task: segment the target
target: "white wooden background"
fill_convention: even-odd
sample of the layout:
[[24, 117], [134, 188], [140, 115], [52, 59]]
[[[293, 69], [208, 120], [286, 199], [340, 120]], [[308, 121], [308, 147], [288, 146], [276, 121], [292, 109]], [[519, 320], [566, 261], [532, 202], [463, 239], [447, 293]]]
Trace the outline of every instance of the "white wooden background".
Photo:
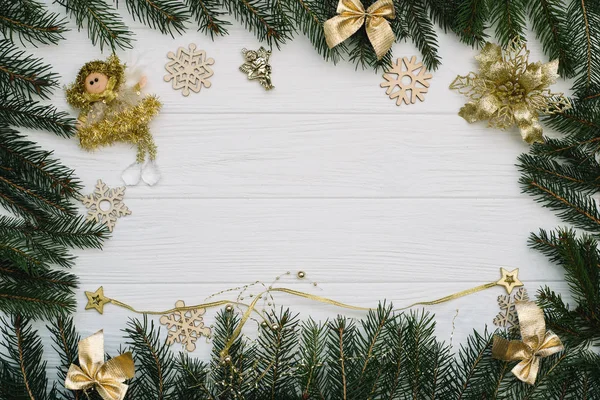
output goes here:
[[[293, 273], [278, 284], [361, 306], [374, 306], [384, 298], [398, 306], [437, 298], [499, 278], [499, 267], [520, 268], [520, 277], [531, 294], [544, 284], [566, 293], [562, 271], [526, 245], [530, 232], [561, 225], [556, 217], [519, 190], [516, 157], [527, 150], [517, 131], [503, 132], [486, 128], [485, 123], [470, 125], [456, 115], [465, 98], [447, 89], [454, 76], [474, 70], [477, 51], [458, 42], [453, 36], [440, 33], [439, 42], [444, 65], [434, 73], [425, 103], [398, 107], [380, 89], [381, 75], [343, 62], [336, 66], [323, 60], [302, 35], [272, 54], [274, 91], [266, 92], [239, 71], [242, 47], [258, 48], [258, 41], [235, 22], [228, 36], [214, 41], [194, 31], [174, 39], [133, 22], [122, 6], [122, 14], [136, 33], [136, 52], [145, 53], [150, 91], [159, 95], [165, 107], [151, 128], [158, 145], [162, 180], [156, 187], [141, 185], [127, 188], [125, 200], [133, 215], [121, 219], [102, 251], [79, 251], [75, 272], [81, 279], [76, 325], [84, 337], [104, 328], [107, 351], [114, 352], [123, 341], [121, 331], [129, 317], [141, 317], [114, 306], [106, 306], [104, 315], [85, 310], [85, 291], [104, 286], [105, 294], [142, 309], [167, 309], [180, 298], [188, 304], [202, 303], [209, 294], [258, 280], [268, 283], [287, 270]], [[121, 170], [134, 160], [135, 150], [122, 144], [90, 154], [79, 149], [76, 139], [64, 139], [42, 132], [31, 132], [32, 137], [76, 171], [90, 193], [98, 179], [119, 187]], [[499, 287], [427, 309], [436, 313], [438, 339], [458, 344], [473, 330], [490, 326], [498, 308], [496, 299], [504, 290]], [[212, 87], [186, 97], [163, 81], [166, 53], [193, 42], [215, 60]], [[31, 51], [53, 65], [63, 84], [72, 82], [83, 62], [108, 56], [92, 46], [85, 32], [74, 29], [59, 46], [41, 46]], [[308, 317], [325, 318], [340, 312], [357, 317], [363, 315], [279, 294], [276, 302]], [[419, 55], [412, 43], [398, 43], [393, 48], [396, 57]], [[545, 59], [534, 37], [529, 41], [533, 59]], [[51, 99], [60, 109], [69, 109], [61, 89]], [[199, 340], [195, 355], [207, 359], [210, 345]], [[48, 345], [49, 368], [56, 366], [57, 358]], [[293, 277], [299, 269], [307, 273], [303, 282]], [[209, 310], [205, 321], [211, 324], [216, 310]], [[564, 82], [556, 86], [563, 90], [570, 86]]]

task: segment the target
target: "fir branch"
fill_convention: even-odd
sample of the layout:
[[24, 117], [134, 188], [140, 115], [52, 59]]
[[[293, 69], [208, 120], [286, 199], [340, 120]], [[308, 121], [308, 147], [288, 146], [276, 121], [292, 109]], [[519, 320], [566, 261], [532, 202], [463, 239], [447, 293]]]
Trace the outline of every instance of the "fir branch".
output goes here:
[[428, 69], [432, 70], [436, 70], [442, 62], [437, 51], [437, 38], [432, 21], [429, 19], [425, 5], [421, 1], [407, 0], [401, 0], [400, 7], [402, 18], [407, 23], [409, 35], [421, 53], [423, 58], [423, 62]]
[[189, 357], [188, 354], [180, 353], [176, 366], [178, 374], [178, 379], [175, 385], [176, 388], [173, 397], [175, 399], [198, 400], [217, 400], [209, 390], [206, 383], [208, 378], [208, 373], [209, 369], [206, 364], [194, 358]]
[[44, 64], [41, 59], [26, 55], [24, 51], [19, 50], [10, 40], [0, 40], [0, 93], [4, 96], [13, 95], [19, 97], [26, 97], [30, 98], [34, 94], [46, 99], [48, 99], [54, 87], [58, 86], [58, 75], [52, 72], [50, 65]]
[[137, 395], [136, 400], [157, 399], [167, 399], [174, 388], [176, 379], [175, 368], [175, 360], [167, 345], [160, 339], [159, 330], [155, 328], [152, 320], [149, 324], [146, 314], [142, 323], [134, 319], [130, 319], [125, 330], [128, 340], [127, 344], [133, 353], [136, 366], [136, 373], [137, 377], [131, 384], [133, 392]]
[[49, 131], [63, 137], [71, 137], [75, 135], [76, 131], [75, 126], [76, 120], [67, 113], [63, 111], [58, 111], [53, 105], [42, 105], [37, 102], [18, 98], [9, 98], [0, 103], [0, 125], [6, 125], [36, 129], [40, 129]]
[[59, 271], [46, 271], [33, 274], [27, 274], [18, 267], [7, 261], [0, 261], [0, 311], [7, 314], [18, 314], [31, 319], [48, 319], [66, 315], [75, 311], [76, 302], [74, 296], [74, 290], [77, 286], [77, 280], [74, 275]]
[[332, 49], [329, 48], [326, 42], [323, 24], [329, 17], [335, 13], [335, 8], [330, 6], [332, 2], [320, 0], [284, 0], [282, 3], [287, 15], [289, 15], [300, 32], [307, 36], [318, 53], [322, 55], [325, 60], [331, 60], [335, 64], [342, 58], [342, 54], [347, 51], [347, 47], [342, 43]]
[[471, 46], [476, 46], [481, 47], [485, 42], [488, 35], [483, 32], [487, 29], [486, 22], [489, 17], [489, 10], [486, 0], [465, 0], [460, 3], [456, 12], [454, 30], [458, 35], [461, 41]]
[[273, 0], [225, 0], [224, 5], [228, 13], [233, 15], [245, 28], [256, 36], [259, 41], [265, 41], [270, 46], [275, 45], [278, 49], [286, 40], [291, 38], [290, 26], [286, 23], [287, 20], [278, 7], [274, 4]]
[[83, 29], [86, 24], [87, 26], [88, 36], [91, 40], [93, 45], [98, 44], [102, 52], [104, 46], [109, 46], [113, 52], [118, 48], [125, 50], [132, 48], [133, 34], [123, 22], [121, 18], [114, 8], [110, 6], [103, 0], [54, 0], [54, 2], [64, 6], [69, 15], [74, 18], [79, 30]]
[[600, 234], [600, 213], [593, 198], [579, 192], [569, 185], [564, 184], [551, 178], [544, 177], [539, 174], [525, 174], [520, 179], [520, 183], [523, 191], [533, 196], [536, 201], [544, 204], [544, 206], [557, 212], [558, 216], [565, 221], [579, 228], [594, 232], [596, 234]]
[[425, 3], [429, 11], [429, 15], [432, 21], [437, 24], [443, 29], [445, 33], [452, 30], [455, 23], [455, 17], [458, 6], [461, 2], [461, 0], [425, 0]]
[[174, 38], [174, 32], [181, 35], [185, 30], [185, 23], [190, 17], [184, 4], [177, 0], [124, 0], [126, 4], [127, 9], [132, 16], [134, 20], [138, 20], [154, 29], [158, 29], [162, 34], [169, 34]]
[[568, 18], [567, 22], [568, 26], [568, 31], [573, 35], [570, 42], [573, 50], [574, 58], [580, 60], [580, 65], [576, 70], [577, 76], [573, 88], [579, 98], [592, 95], [600, 92], [600, 11], [592, 7], [589, 0], [572, 1], [567, 12]]
[[358, 364], [356, 360], [358, 332], [354, 322], [338, 315], [336, 320], [329, 323], [329, 329], [327, 342], [328, 350], [329, 370], [327, 376], [327, 386], [329, 390], [335, 397], [344, 399], [348, 398], [350, 385], [357, 376], [358, 368]]
[[566, 3], [561, 0], [528, 0], [527, 8], [533, 31], [542, 44], [544, 53], [547, 54], [550, 60], [559, 59], [559, 73], [564, 77], [572, 77], [575, 71], [575, 61], [571, 52], [571, 48], [569, 44], [567, 26], [567, 14]]
[[578, 305], [572, 311], [563, 301], [561, 297], [547, 288], [540, 291], [538, 295], [539, 302], [544, 308], [549, 318], [547, 323], [557, 332], [561, 332], [566, 341], [574, 345], [600, 343], [600, 255], [597, 241], [589, 235], [583, 235], [578, 238], [573, 230], [560, 229], [555, 232], [547, 232], [541, 229], [539, 234], [530, 236], [529, 245], [547, 256], [552, 262], [557, 263], [565, 269], [565, 279], [569, 284], [570, 292]]
[[[52, 336], [53, 348], [59, 356], [60, 362], [58, 369], [58, 376], [60, 381], [64, 381], [71, 364], [78, 364], [78, 344], [81, 339], [75, 328], [73, 319], [69, 317], [65, 318], [60, 317], [53, 320], [47, 327]], [[61, 394], [64, 398], [71, 398], [75, 400], [81, 400], [80, 391], [62, 391]]]
[[36, 43], [47, 44], [55, 44], [65, 38], [61, 35], [67, 30], [66, 25], [66, 21], [57, 14], [48, 11], [44, 5], [35, 0], [0, 0], [0, 31], [5, 37], [13, 41], [14, 36], [18, 37], [22, 44], [26, 42], [36, 45]]
[[295, 381], [292, 375], [294, 358], [293, 351], [297, 343], [298, 334], [297, 330], [298, 324], [297, 315], [292, 315], [290, 311], [282, 309], [277, 315], [274, 311], [266, 314], [268, 319], [268, 327], [264, 328], [257, 340], [256, 356], [257, 360], [257, 398], [274, 400], [289, 397], [294, 391]]
[[310, 318], [302, 324], [299, 354], [297, 362], [298, 368], [299, 384], [301, 388], [302, 398], [319, 399], [323, 400], [326, 398], [324, 392], [326, 376], [326, 369], [324, 362], [326, 351], [326, 338], [327, 332], [324, 325], [318, 324]]
[[43, 350], [41, 339], [26, 318], [17, 315], [8, 320], [0, 317], [0, 329], [3, 339], [0, 345], [5, 350], [0, 353], [3, 366], [12, 379], [11, 385], [11, 399], [28, 399], [33, 400], [46, 398], [47, 379], [45, 374], [46, 362], [42, 362]]
[[209, 34], [212, 40], [216, 36], [223, 36], [229, 34], [225, 27], [232, 24], [228, 21], [220, 18], [226, 14], [220, 10], [222, 4], [221, 0], [185, 0], [191, 14], [194, 18], [199, 26], [198, 30], [206, 34]]
[[37, 144], [28, 140], [13, 129], [0, 125], [0, 165], [4, 170], [0, 174], [13, 177], [18, 177], [26, 181], [28, 187], [41, 191], [49, 191], [51, 200], [58, 201], [61, 197], [74, 198], [79, 196], [79, 190], [83, 187], [74, 175], [74, 171], [64, 166], [56, 159], [51, 158], [52, 152], [42, 150]]
[[348, 44], [348, 60], [356, 65], [357, 70], [359, 66], [363, 69], [369, 67], [374, 68], [375, 71], [383, 70], [390, 66], [392, 62], [391, 50], [389, 51], [379, 60], [367, 35], [364, 27], [363, 27], [347, 40]]
[[491, 22], [495, 27], [496, 39], [502, 47], [506, 47], [513, 39], [518, 38], [525, 42], [525, 5], [524, 0], [495, 0], [490, 2], [489, 9], [489, 15]]

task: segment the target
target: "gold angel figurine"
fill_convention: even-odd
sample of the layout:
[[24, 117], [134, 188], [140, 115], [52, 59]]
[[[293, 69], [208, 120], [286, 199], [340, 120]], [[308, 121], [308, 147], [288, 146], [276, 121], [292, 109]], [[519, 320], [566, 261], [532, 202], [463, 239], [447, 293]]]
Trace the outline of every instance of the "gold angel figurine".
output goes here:
[[252, 50], [242, 49], [242, 53], [244, 58], [244, 64], [240, 66], [240, 71], [244, 72], [248, 77], [249, 80], [258, 80], [261, 85], [267, 90], [273, 89], [274, 87], [271, 81], [271, 67], [268, 62], [272, 51], [270, 51], [261, 46], [257, 51]]
[[[82, 148], [89, 151], [118, 142], [128, 143], [137, 147], [136, 162], [125, 170], [122, 177], [126, 184], [133, 185], [139, 182], [140, 176], [149, 186], [157, 183], [160, 177], [155, 161], [157, 153], [157, 148], [149, 128], [150, 121], [158, 114], [161, 104], [155, 95], [143, 95], [141, 91], [147, 81], [144, 75], [132, 86], [126, 86], [125, 77], [125, 66], [114, 53], [105, 61], [97, 60], [86, 63], [80, 70], [75, 81], [67, 88], [66, 95], [68, 103], [74, 108], [80, 110], [77, 133]], [[148, 157], [148, 164], [142, 165]]]

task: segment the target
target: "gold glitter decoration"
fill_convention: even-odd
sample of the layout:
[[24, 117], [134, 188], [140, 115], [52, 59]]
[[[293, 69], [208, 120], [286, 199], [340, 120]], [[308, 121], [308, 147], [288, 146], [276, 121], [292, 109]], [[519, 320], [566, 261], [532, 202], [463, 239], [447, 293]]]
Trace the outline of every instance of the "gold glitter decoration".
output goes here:
[[182, 96], [188, 96], [191, 92], [199, 93], [202, 87], [210, 88], [211, 82], [207, 79], [213, 76], [213, 70], [209, 67], [216, 61], [212, 58], [208, 58], [204, 50], [196, 50], [196, 45], [192, 43], [188, 45], [188, 49], [181, 47], [177, 48], [177, 53], [169, 52], [166, 56], [171, 60], [164, 66], [168, 74], [164, 76], [164, 81], [168, 82], [172, 80], [172, 88], [175, 90], [182, 89]]
[[488, 42], [476, 58], [479, 66], [479, 73], [471, 72], [465, 76], [457, 76], [450, 86], [470, 99], [459, 111], [459, 115], [470, 123], [488, 119], [488, 126], [505, 130], [515, 125], [519, 127], [522, 139], [528, 143], [543, 142], [543, 131], [539, 121], [539, 114], [551, 114], [564, 111], [572, 107], [568, 98], [562, 93], [551, 92], [549, 86], [555, 83], [558, 77], [558, 59], [544, 64], [540, 62], [529, 63], [529, 53], [525, 44], [513, 39], [504, 53], [500, 46]]
[[[67, 88], [66, 95], [67, 101], [74, 108], [80, 110], [78, 121], [78, 137], [82, 148], [88, 151], [93, 151], [101, 147], [108, 146], [118, 142], [128, 143], [137, 146], [136, 162], [143, 163], [147, 155], [150, 160], [155, 160], [157, 153], [157, 149], [147, 124], [160, 112], [161, 104], [156, 96], [151, 95], [143, 96], [141, 92], [142, 85], [138, 83], [131, 87], [125, 87], [124, 76], [125, 67], [116, 55], [112, 55], [105, 61], [96, 60], [85, 64], [79, 72], [76, 81]], [[108, 79], [108, 83], [103, 91], [96, 93], [90, 91], [90, 87], [86, 87], [86, 82], [92, 74], [103, 77]]]
[[304, 271], [299, 271], [297, 272], [297, 276], [300, 280], [301, 279], [305, 278], [306, 275]]
[[87, 220], [105, 224], [108, 228], [110, 232], [112, 232], [118, 218], [123, 216], [130, 215], [132, 211], [122, 202], [126, 187], [119, 187], [111, 190], [102, 180], [98, 180], [94, 192], [90, 195], [81, 197], [81, 201], [88, 209], [88, 213]]
[[269, 59], [271, 55], [271, 51], [261, 46], [257, 51], [252, 50], [242, 49], [242, 53], [245, 61], [240, 67], [240, 71], [246, 74], [249, 80], [258, 80], [261, 85], [267, 90], [270, 90], [274, 88], [271, 81], [271, 67], [269, 63]]
[[[206, 308], [198, 308], [177, 311], [169, 315], [163, 315], [160, 319], [160, 323], [167, 326], [168, 336], [166, 342], [167, 345], [171, 345], [176, 342], [184, 344], [187, 351], [192, 352], [196, 349], [195, 341], [202, 336], [211, 337], [211, 329], [205, 326], [202, 317], [206, 312]], [[185, 308], [185, 301], [180, 300], [175, 303], [176, 308]]]
[[500, 309], [500, 311], [493, 321], [496, 326], [512, 329], [518, 329], [518, 319], [515, 304], [521, 302], [529, 300], [526, 289], [521, 286], [514, 295], [500, 295], [498, 298], [498, 302]]
[[[428, 81], [433, 76], [429, 74], [421, 62], [417, 62], [416, 56], [412, 56], [410, 60], [406, 57], [399, 59], [393, 64], [391, 69], [384, 73], [383, 77], [386, 81], [381, 83], [379, 87], [386, 88], [386, 94], [392, 100], [396, 99], [396, 105], [400, 106], [403, 101], [405, 105], [414, 104], [417, 99], [424, 102], [424, 96], [430, 86]], [[408, 83], [403, 82], [404, 77], [409, 79]]]

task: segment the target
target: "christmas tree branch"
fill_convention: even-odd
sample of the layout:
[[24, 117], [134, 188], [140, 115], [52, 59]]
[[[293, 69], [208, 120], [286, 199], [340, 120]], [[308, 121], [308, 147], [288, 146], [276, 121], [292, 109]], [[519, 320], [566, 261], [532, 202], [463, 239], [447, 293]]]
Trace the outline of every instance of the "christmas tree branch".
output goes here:
[[191, 14], [195, 19], [199, 26], [199, 30], [210, 35], [212, 40], [216, 36], [221, 36], [229, 34], [225, 26], [231, 25], [229, 21], [223, 20], [220, 18], [226, 13], [220, 11], [221, 5], [221, 0], [185, 0]]
[[175, 33], [182, 34], [185, 29], [185, 23], [189, 18], [186, 6], [182, 3], [176, 0], [125, 0], [127, 8], [135, 21], [137, 19], [146, 25], [158, 30], [164, 34], [170, 34], [173, 38]]
[[34, 0], [0, 0], [0, 31], [4, 36], [12, 41], [15, 34], [24, 45], [27, 42], [33, 44], [39, 43], [44, 44], [55, 44], [65, 38], [61, 35], [67, 30], [65, 20], [60, 18], [58, 14], [49, 12], [44, 5]]

